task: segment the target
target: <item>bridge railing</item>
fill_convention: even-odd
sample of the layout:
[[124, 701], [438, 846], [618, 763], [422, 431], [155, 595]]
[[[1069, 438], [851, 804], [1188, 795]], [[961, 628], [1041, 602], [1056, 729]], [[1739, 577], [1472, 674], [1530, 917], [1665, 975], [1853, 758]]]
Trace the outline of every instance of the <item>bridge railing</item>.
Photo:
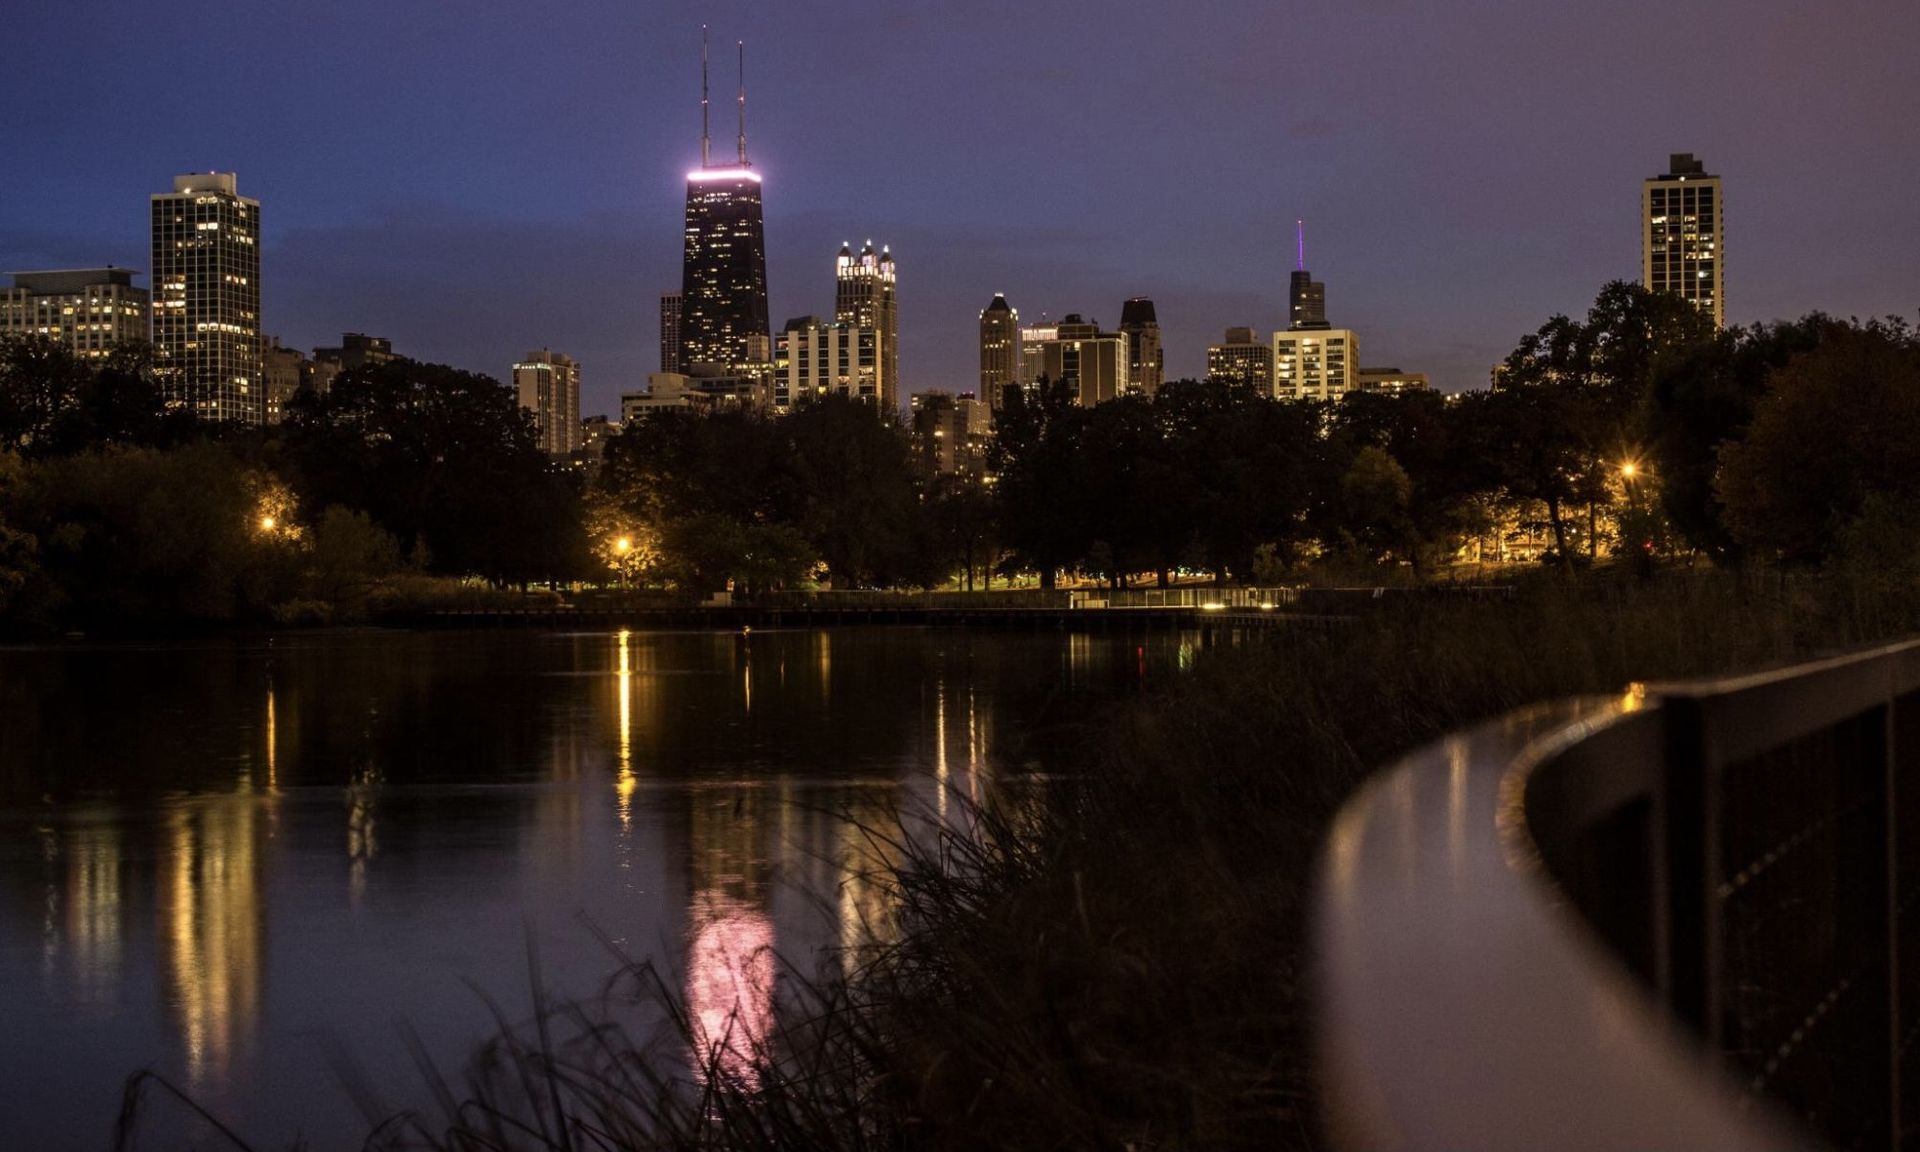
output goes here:
[[1911, 906], [1920, 890], [1920, 779], [1905, 778], [1902, 763], [1920, 756], [1920, 643], [1907, 643], [1752, 676], [1638, 687], [1620, 696], [1545, 703], [1446, 739], [1377, 776], [1340, 813], [1323, 854], [1313, 930], [1318, 1022], [1329, 1125], [1342, 1147], [1443, 1148], [1899, 1148], [1915, 1143], [1920, 1067], [1920, 940]]

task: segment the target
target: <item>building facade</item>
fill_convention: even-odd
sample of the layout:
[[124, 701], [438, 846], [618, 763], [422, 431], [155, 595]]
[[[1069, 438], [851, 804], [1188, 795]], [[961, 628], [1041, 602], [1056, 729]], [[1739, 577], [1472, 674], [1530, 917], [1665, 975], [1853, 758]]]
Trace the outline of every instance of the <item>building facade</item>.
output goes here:
[[1067, 384], [1081, 406], [1090, 406], [1110, 400], [1126, 393], [1128, 387], [1129, 341], [1124, 334], [1102, 332], [1097, 322], [1084, 320], [1077, 314], [1069, 314], [1053, 330], [1053, 338], [1039, 343], [1036, 377]]
[[969, 393], [955, 394], [947, 390], [930, 389], [913, 395], [911, 402], [913, 442], [924, 472], [930, 475], [958, 475], [979, 478], [986, 474], [987, 449], [991, 435], [991, 411], [986, 402]]
[[1019, 327], [1019, 350], [1018, 383], [1024, 386], [1035, 383], [1042, 376], [1044, 368], [1043, 347], [1057, 338], [1059, 325], [1045, 321], [1044, 313], [1041, 322], [1030, 326]]
[[1411, 391], [1427, 390], [1430, 386], [1429, 375], [1419, 372], [1404, 372], [1396, 367], [1363, 368], [1359, 371], [1357, 385], [1358, 391], [1373, 392], [1396, 395]]
[[1724, 261], [1724, 209], [1720, 176], [1707, 173], [1703, 164], [1690, 153], [1671, 154], [1668, 173], [1644, 181], [1642, 200], [1643, 283], [1650, 291], [1675, 293], [1711, 316], [1716, 327], [1725, 326]]
[[880, 356], [878, 382], [880, 403], [887, 412], [897, 412], [900, 390], [897, 359], [898, 329], [897, 270], [889, 249], [884, 245], [877, 254], [870, 239], [856, 256], [844, 243], [836, 259], [836, 286], [835, 323], [876, 332]]
[[1222, 343], [1210, 345], [1207, 351], [1207, 375], [1209, 380], [1252, 387], [1260, 396], [1271, 398], [1274, 392], [1273, 345], [1268, 341], [1258, 338], [1251, 327], [1226, 328]]
[[13, 287], [0, 290], [0, 336], [38, 336], [61, 343], [81, 358], [101, 359], [117, 348], [148, 342], [150, 293], [132, 284], [135, 271], [111, 267], [98, 269], [22, 272], [12, 274]]
[[979, 394], [993, 411], [997, 411], [1003, 402], [1003, 393], [1007, 387], [1020, 382], [1020, 335], [1018, 314], [1001, 294], [997, 294], [979, 315], [980, 380]]
[[304, 388], [311, 387], [313, 373], [311, 361], [300, 350], [282, 346], [277, 337], [268, 337], [263, 350], [264, 407], [264, 423], [278, 426], [286, 416], [287, 405]]
[[886, 405], [882, 382], [886, 351], [884, 332], [839, 321], [826, 323], [811, 315], [790, 320], [777, 340], [774, 358], [772, 401], [775, 411], [786, 411], [806, 399], [835, 393], [882, 405], [883, 412], [893, 413]]
[[309, 381], [316, 392], [324, 395], [331, 390], [334, 380], [344, 371], [390, 362], [398, 358], [389, 339], [348, 332], [343, 334], [339, 346], [314, 348]]
[[680, 372], [682, 368], [680, 332], [682, 296], [678, 291], [661, 294], [659, 305], [660, 359], [659, 370], [663, 372]]
[[232, 173], [199, 173], [175, 177], [173, 192], [151, 196], [152, 330], [156, 375], [167, 401], [203, 419], [257, 424], [265, 420], [264, 380], [260, 326], [260, 203], [237, 194], [237, 177]]
[[1357, 334], [1347, 329], [1328, 328], [1276, 332], [1273, 337], [1274, 397], [1283, 400], [1336, 400], [1359, 386], [1359, 355]]
[[551, 456], [569, 455], [580, 447], [580, 375], [578, 363], [564, 354], [543, 349], [529, 354], [513, 366], [513, 382], [520, 406], [533, 415], [539, 448]]
[[1164, 360], [1160, 330], [1153, 301], [1143, 296], [1125, 300], [1122, 309], [1119, 331], [1128, 340], [1128, 377], [1126, 391], [1131, 394], [1156, 395], [1163, 380]]

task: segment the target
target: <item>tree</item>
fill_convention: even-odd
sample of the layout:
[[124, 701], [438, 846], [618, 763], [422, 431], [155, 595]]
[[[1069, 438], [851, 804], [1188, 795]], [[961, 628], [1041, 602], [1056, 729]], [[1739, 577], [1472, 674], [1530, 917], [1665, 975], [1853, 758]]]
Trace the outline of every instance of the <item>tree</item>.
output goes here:
[[1385, 554], [1404, 556], [1413, 550], [1414, 534], [1408, 512], [1413, 487], [1407, 473], [1395, 459], [1382, 448], [1369, 445], [1359, 450], [1341, 482], [1341, 498], [1346, 517], [1356, 539], [1374, 560]]
[[886, 420], [875, 405], [851, 397], [832, 395], [805, 401], [778, 422], [782, 472], [792, 480], [777, 518], [799, 529], [837, 587], [878, 587], [928, 583], [934, 578], [922, 565], [926, 552], [919, 539], [923, 530], [910, 443], [899, 425]]
[[500, 583], [555, 579], [583, 574], [590, 565], [575, 481], [554, 471], [536, 444], [532, 423], [510, 389], [485, 376], [403, 359], [349, 370], [337, 377], [327, 393], [296, 396], [283, 427], [289, 466], [310, 517], [333, 504], [364, 512], [411, 554], [427, 553], [433, 570], [454, 575], [479, 574]]
[[1032, 384], [1006, 387], [1001, 408], [995, 415], [995, 441], [989, 453], [990, 465], [998, 476], [994, 498], [1011, 565], [1038, 572], [1042, 588], [1054, 588], [1058, 571], [1073, 564], [1092, 543], [1077, 516], [1080, 495], [1074, 488], [1074, 451], [1087, 410], [1076, 405], [1073, 390], [1064, 383], [1042, 379]]
[[0, 337], [0, 448], [11, 448], [34, 457], [63, 456], [111, 445], [162, 445], [196, 437], [203, 432], [187, 412], [167, 412], [153, 377], [149, 350], [144, 346], [119, 347], [97, 362], [82, 359], [62, 342], [36, 337]]
[[1789, 564], [1810, 565], [1826, 561], [1863, 520], [1885, 525], [1899, 521], [1896, 512], [1920, 507], [1920, 338], [1901, 321], [1893, 320], [1829, 327], [1817, 348], [1801, 353], [1770, 374], [1766, 395], [1757, 403], [1745, 439], [1722, 446], [1716, 488], [1735, 542]]

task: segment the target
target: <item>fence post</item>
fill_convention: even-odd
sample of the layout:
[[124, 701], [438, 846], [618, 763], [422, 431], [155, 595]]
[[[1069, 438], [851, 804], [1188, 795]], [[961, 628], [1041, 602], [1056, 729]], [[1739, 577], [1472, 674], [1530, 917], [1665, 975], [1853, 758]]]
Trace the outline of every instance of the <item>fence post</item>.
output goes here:
[[1885, 891], [1888, 1046], [1888, 1147], [1897, 1152], [1903, 1145], [1902, 1070], [1903, 1019], [1901, 999], [1902, 972], [1900, 960], [1901, 914], [1899, 824], [1899, 767], [1901, 752], [1898, 736], [1900, 678], [1890, 672], [1888, 697], [1882, 709], [1883, 807]]

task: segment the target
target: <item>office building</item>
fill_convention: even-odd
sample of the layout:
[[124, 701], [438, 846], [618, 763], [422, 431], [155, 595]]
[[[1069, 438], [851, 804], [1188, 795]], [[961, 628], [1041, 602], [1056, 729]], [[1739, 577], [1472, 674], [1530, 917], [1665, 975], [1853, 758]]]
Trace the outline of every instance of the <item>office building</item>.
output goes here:
[[1155, 395], [1162, 383], [1164, 364], [1160, 330], [1152, 300], [1143, 296], [1126, 300], [1122, 308], [1119, 330], [1128, 340], [1128, 374], [1126, 390], [1129, 394]]
[[1296, 220], [1296, 269], [1291, 273], [1289, 291], [1289, 331], [1313, 331], [1326, 330], [1331, 327], [1326, 315], [1326, 296], [1324, 284], [1313, 279], [1305, 264], [1304, 223]]
[[1043, 313], [1041, 323], [1029, 326], [1019, 327], [1019, 362], [1018, 383], [1025, 385], [1033, 384], [1041, 377], [1044, 365], [1043, 350], [1045, 345], [1055, 340], [1058, 334], [1058, 325], [1047, 322]]
[[264, 385], [260, 328], [260, 203], [239, 195], [234, 173], [198, 173], [175, 177], [173, 192], [151, 196], [152, 338], [156, 375], [168, 404], [184, 408], [202, 419], [256, 424], [264, 421]]
[[1245, 385], [1254, 389], [1259, 395], [1270, 398], [1273, 394], [1273, 346], [1269, 341], [1258, 338], [1251, 327], [1226, 328], [1222, 343], [1210, 345], [1207, 351], [1207, 376], [1209, 380]]
[[544, 452], [554, 456], [568, 455], [580, 447], [580, 374], [578, 364], [568, 356], [545, 349], [529, 353], [513, 367], [513, 383], [520, 406], [532, 414], [536, 429], [537, 443]]
[[1038, 345], [1036, 377], [1067, 384], [1080, 405], [1090, 406], [1116, 398], [1127, 391], [1129, 357], [1128, 338], [1122, 334], [1101, 332], [1097, 321], [1085, 321], [1077, 314], [1068, 314], [1053, 330], [1053, 338]]
[[882, 380], [886, 350], [884, 332], [844, 322], [826, 323], [811, 315], [789, 320], [775, 344], [772, 402], [776, 411], [786, 411], [806, 399], [831, 394], [848, 396], [882, 405], [882, 411], [890, 415], [895, 411], [885, 405]]
[[997, 411], [1002, 403], [1004, 390], [1021, 379], [1019, 364], [1020, 340], [1018, 314], [1001, 294], [997, 294], [979, 316], [980, 379], [979, 394], [993, 411]]
[[761, 176], [748, 163], [744, 122], [744, 81], [739, 94], [739, 130], [735, 163], [722, 165], [713, 164], [708, 126], [707, 60], [703, 39], [701, 167], [688, 173], [687, 180], [678, 357], [680, 370], [686, 374], [722, 376], [748, 370], [769, 360], [770, 341]]
[[1335, 400], [1359, 387], [1358, 335], [1349, 329], [1326, 328], [1276, 332], [1273, 337], [1274, 397], [1283, 400]]
[[955, 394], [947, 390], [929, 389], [911, 397], [913, 442], [923, 469], [928, 475], [958, 475], [980, 477], [986, 473], [986, 454], [991, 435], [991, 411], [986, 402], [969, 393]]
[[1644, 181], [1642, 203], [1643, 284], [1652, 291], [1677, 293], [1711, 316], [1716, 327], [1725, 325], [1723, 225], [1723, 201], [1720, 176], [1707, 173], [1703, 164], [1690, 153], [1671, 154], [1668, 173]]
[[1429, 389], [1430, 383], [1427, 374], [1418, 372], [1404, 372], [1396, 367], [1379, 368], [1360, 368], [1357, 380], [1357, 390], [1395, 395], [1411, 391]]
[[728, 403], [767, 407], [771, 405], [770, 385], [766, 373], [696, 376], [679, 373], [649, 373], [647, 390], [643, 392], [622, 392], [621, 397], [621, 419], [625, 424], [660, 410], [702, 407]]
[[885, 245], [877, 254], [870, 239], [856, 256], [844, 243], [836, 259], [836, 286], [835, 323], [877, 333], [879, 347], [878, 394], [883, 408], [890, 413], [898, 412], [899, 386], [897, 355], [898, 329], [897, 276], [894, 259]]
[[660, 358], [660, 372], [678, 372], [682, 370], [680, 333], [682, 296], [678, 291], [661, 294], [659, 306]]
[[149, 333], [149, 292], [132, 284], [135, 271], [109, 267], [97, 269], [21, 272], [12, 274], [13, 287], [0, 290], [0, 336], [36, 336], [59, 342], [84, 359], [99, 359], [120, 347], [146, 343]]

